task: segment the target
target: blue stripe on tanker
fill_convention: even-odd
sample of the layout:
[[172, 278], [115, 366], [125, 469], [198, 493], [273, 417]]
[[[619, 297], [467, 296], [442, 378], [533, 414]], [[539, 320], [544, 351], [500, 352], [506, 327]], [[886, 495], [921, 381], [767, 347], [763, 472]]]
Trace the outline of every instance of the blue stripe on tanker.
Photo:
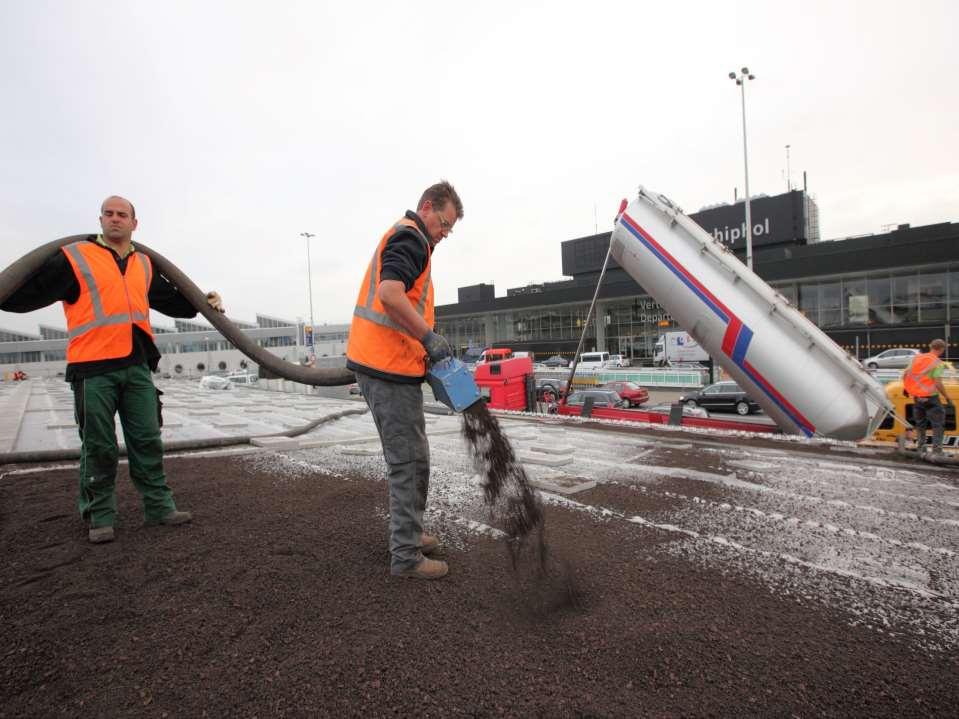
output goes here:
[[624, 212], [620, 217], [621, 224], [645, 247], [658, 259], [711, 310], [728, 325], [722, 344], [722, 350], [790, 419], [807, 437], [816, 433], [814, 425], [805, 417], [746, 360], [747, 351], [754, 332], [745, 324], [703, 285], [645, 230], [632, 218]]

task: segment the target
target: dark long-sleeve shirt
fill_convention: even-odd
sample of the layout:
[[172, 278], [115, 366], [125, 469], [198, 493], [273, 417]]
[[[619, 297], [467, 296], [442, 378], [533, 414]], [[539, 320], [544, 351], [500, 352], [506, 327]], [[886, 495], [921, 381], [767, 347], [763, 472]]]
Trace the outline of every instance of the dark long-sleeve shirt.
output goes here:
[[[400, 231], [389, 240], [383, 252], [380, 280], [395, 280], [402, 281], [407, 292], [411, 289], [426, 267], [432, 247], [428, 251], [421, 240], [415, 235], [411, 229], [405, 229]], [[426, 227], [421, 218], [414, 211], [406, 211], [405, 216], [409, 219], [414, 220], [424, 236], [429, 237]]]
[[[74, 303], [79, 299], [80, 285], [65, 254], [61, 251], [53, 256], [19, 289], [0, 306], [0, 310], [21, 313], [33, 311], [60, 301]], [[96, 361], [71, 363], [67, 365], [65, 380], [70, 381], [91, 377], [145, 362], [153, 371], [158, 366], [160, 354], [151, 338], [142, 330], [134, 325], [132, 351], [127, 357]], [[148, 293], [148, 301], [151, 308], [171, 317], [191, 318], [196, 316], [197, 311], [168, 279], [154, 270]], [[111, 248], [97, 242], [97, 236], [91, 235], [88, 240], [97, 244], [102, 250], [111, 252], [122, 274], [126, 274], [127, 265], [135, 250], [122, 258]]]

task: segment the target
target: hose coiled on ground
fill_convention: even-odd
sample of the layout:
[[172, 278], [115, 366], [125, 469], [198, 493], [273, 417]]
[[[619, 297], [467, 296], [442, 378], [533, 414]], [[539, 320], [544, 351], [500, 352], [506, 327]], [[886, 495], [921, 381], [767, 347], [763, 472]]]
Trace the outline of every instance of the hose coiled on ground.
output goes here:
[[[254, 439], [273, 437], [282, 437], [293, 438], [309, 432], [320, 425], [347, 416], [367, 413], [367, 407], [337, 411], [336, 412], [311, 421], [304, 425], [282, 432], [264, 435], [242, 435], [223, 437], [167, 441], [163, 443], [163, 453], [228, 447], [249, 444]], [[81, 455], [80, 448], [24, 451], [0, 454], [0, 465], [39, 462], [78, 460]], [[119, 456], [127, 456], [126, 447], [121, 446]]]

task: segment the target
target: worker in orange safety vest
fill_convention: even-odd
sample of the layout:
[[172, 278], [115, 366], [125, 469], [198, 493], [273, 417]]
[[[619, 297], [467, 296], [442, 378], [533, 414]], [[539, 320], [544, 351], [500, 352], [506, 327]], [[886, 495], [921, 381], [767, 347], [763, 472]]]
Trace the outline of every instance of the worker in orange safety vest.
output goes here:
[[945, 409], [939, 398], [941, 394], [947, 404], [952, 405], [941, 379], [945, 366], [941, 358], [947, 348], [943, 339], [934, 339], [929, 346], [929, 352], [916, 355], [903, 373], [903, 385], [905, 393], [914, 399], [913, 419], [917, 432], [917, 450], [923, 453], [925, 444], [927, 427], [931, 425], [933, 433], [933, 454], [942, 454], [945, 419]]
[[451, 357], [452, 350], [446, 339], [434, 331], [434, 294], [432, 282], [432, 255], [437, 245], [451, 233], [455, 223], [463, 217], [463, 206], [453, 186], [444, 181], [429, 187], [422, 195], [415, 211], [409, 211], [385, 232], [377, 244], [358, 291], [347, 347], [347, 367], [354, 371], [362, 395], [370, 409], [380, 437], [387, 466], [390, 511], [389, 526], [392, 575], [422, 579], [439, 579], [448, 573], [447, 563], [424, 556], [439, 549], [439, 540], [423, 531], [422, 521], [427, 499], [430, 471], [430, 452], [425, 430], [422, 386], [429, 364]]
[[[119, 454], [114, 417], [119, 414], [129, 461], [129, 474], [142, 499], [146, 524], [180, 525], [191, 521], [191, 514], [177, 509], [163, 469], [159, 392], [153, 384], [151, 372], [156, 370], [160, 356], [153, 339], [149, 313], [152, 308], [172, 317], [191, 318], [198, 312], [170, 281], [155, 271], [148, 255], [137, 251], [131, 239], [138, 222], [133, 204], [123, 197], [111, 196], [102, 203], [99, 221], [103, 232], [64, 246], [0, 306], [3, 311], [29, 312], [61, 300], [67, 321], [68, 335], [66, 377], [74, 392], [74, 412], [81, 440], [80, 478], [78, 509], [88, 528], [88, 541], [95, 543], [112, 542], [117, 508], [115, 485]], [[224, 311], [219, 294], [210, 292], [206, 300], [215, 310]]]

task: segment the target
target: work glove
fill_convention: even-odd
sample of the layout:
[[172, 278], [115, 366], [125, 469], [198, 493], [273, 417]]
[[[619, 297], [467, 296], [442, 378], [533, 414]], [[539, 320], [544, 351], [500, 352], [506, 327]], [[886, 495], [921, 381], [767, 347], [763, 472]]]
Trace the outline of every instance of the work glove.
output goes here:
[[207, 301], [211, 308], [221, 313], [225, 313], [225, 309], [223, 305], [222, 299], [218, 293], [213, 291], [207, 293], [206, 297]]
[[427, 352], [431, 363], [436, 363], [452, 356], [452, 349], [446, 338], [432, 331], [428, 331], [420, 340]]

